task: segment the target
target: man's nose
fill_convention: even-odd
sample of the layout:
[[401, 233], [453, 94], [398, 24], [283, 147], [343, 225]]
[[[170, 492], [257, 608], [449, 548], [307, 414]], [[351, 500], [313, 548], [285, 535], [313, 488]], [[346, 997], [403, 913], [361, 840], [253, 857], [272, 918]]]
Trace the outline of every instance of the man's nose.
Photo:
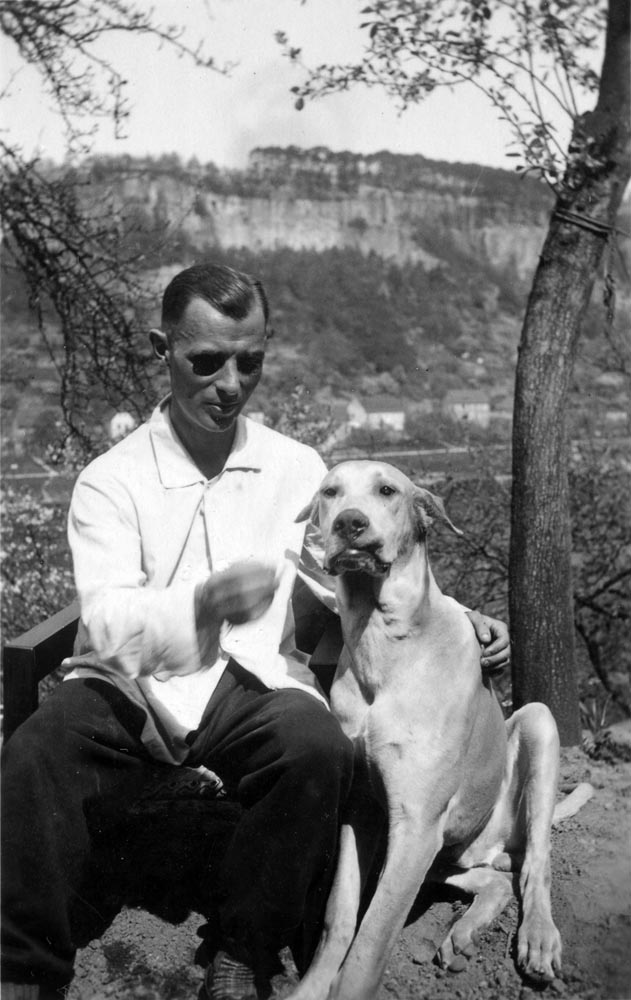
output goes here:
[[342, 537], [349, 541], [354, 540], [360, 536], [369, 525], [368, 519], [360, 510], [353, 508], [349, 508], [338, 515], [333, 524], [333, 531]]
[[240, 383], [236, 360], [231, 358], [226, 360], [215, 382], [215, 386], [218, 391], [228, 395], [238, 395], [240, 388]]

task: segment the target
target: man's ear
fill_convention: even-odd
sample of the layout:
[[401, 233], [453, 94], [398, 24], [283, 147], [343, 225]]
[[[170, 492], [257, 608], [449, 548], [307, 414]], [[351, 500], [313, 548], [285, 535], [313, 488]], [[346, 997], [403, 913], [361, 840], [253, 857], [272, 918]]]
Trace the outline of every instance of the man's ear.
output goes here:
[[315, 526], [319, 526], [319, 494], [316, 493], [309, 504], [307, 504], [295, 518], [295, 523], [297, 523], [308, 520]]
[[149, 336], [153, 349], [155, 357], [162, 361], [168, 361], [167, 356], [169, 349], [168, 339], [166, 334], [158, 328], [154, 328], [150, 330]]
[[425, 535], [432, 521], [437, 520], [445, 524], [458, 536], [462, 536], [463, 532], [454, 525], [446, 513], [442, 499], [421, 487], [416, 487], [413, 496], [413, 504], [416, 515], [418, 527], [421, 534]]

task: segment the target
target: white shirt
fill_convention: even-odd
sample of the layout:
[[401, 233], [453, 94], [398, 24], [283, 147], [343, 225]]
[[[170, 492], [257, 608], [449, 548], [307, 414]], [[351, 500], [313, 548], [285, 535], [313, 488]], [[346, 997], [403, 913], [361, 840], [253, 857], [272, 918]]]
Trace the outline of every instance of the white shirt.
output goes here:
[[[69, 538], [81, 611], [80, 631], [69, 677], [99, 676], [117, 685], [147, 712], [143, 741], [158, 759], [180, 761], [188, 751], [183, 736], [196, 728], [230, 656], [272, 689], [297, 686], [325, 701], [308, 666], [308, 656], [296, 650], [291, 596], [297, 573], [329, 608], [335, 606], [332, 585], [320, 568], [318, 532], [296, 517], [310, 502], [327, 469], [315, 450], [240, 416], [233, 448], [221, 474], [207, 481], [177, 438], [168, 416], [168, 399], [155, 410], [150, 420], [88, 466], [77, 479], [69, 514]], [[207, 651], [195, 625], [194, 587], [211, 573], [246, 558], [275, 564], [279, 583], [270, 607], [259, 619], [239, 626], [222, 625], [218, 647]]]

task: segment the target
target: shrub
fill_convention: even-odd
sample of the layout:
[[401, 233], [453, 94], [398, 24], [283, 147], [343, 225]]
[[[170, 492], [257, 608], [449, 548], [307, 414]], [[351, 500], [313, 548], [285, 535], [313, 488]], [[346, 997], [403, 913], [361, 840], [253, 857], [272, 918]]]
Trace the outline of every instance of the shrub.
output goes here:
[[46, 503], [29, 491], [18, 491], [12, 488], [5, 488], [2, 493], [0, 508], [3, 522], [1, 576], [2, 582], [1, 605], [2, 632], [5, 637], [13, 637], [48, 617], [72, 601], [75, 595], [70, 556], [66, 540], [66, 510], [61, 505]]

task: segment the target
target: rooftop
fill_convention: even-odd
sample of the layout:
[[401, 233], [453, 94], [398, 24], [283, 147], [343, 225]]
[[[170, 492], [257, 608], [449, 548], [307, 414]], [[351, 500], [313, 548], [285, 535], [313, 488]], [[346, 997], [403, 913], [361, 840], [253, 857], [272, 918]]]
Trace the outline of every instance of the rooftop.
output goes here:
[[458, 389], [448, 391], [444, 398], [444, 403], [449, 404], [462, 403], [482, 403], [489, 404], [489, 398], [487, 394], [481, 390], [473, 389]]
[[395, 397], [383, 394], [374, 396], [364, 397], [361, 401], [364, 408], [368, 413], [400, 413], [405, 411], [405, 406], [403, 402]]

